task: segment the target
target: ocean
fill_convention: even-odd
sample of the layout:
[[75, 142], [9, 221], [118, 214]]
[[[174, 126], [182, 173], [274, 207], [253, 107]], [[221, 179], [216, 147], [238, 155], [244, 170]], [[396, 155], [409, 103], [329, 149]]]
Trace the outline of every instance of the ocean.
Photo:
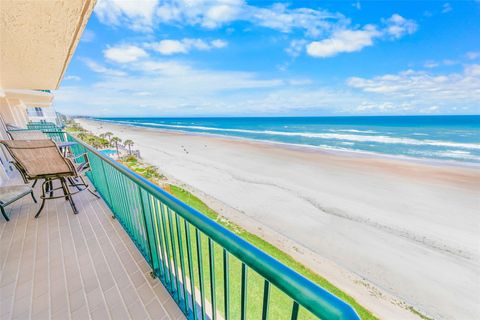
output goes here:
[[233, 137], [308, 146], [328, 150], [358, 152], [423, 159], [429, 159], [476, 164], [480, 164], [480, 116], [367, 116], [343, 117], [262, 117], [222, 118], [95, 118], [100, 120], [130, 125], [201, 134], [209, 134], [229, 136]]

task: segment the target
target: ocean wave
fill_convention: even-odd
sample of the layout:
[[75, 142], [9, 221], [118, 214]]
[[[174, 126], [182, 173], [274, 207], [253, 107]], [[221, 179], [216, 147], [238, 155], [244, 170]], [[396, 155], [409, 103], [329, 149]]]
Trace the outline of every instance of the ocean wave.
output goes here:
[[229, 132], [253, 134], [268, 135], [296, 137], [313, 138], [332, 140], [339, 140], [359, 142], [366, 142], [388, 144], [397, 144], [422, 146], [433, 146], [455, 148], [480, 150], [480, 144], [470, 143], [464, 143], [436, 140], [423, 140], [401, 137], [393, 137], [382, 135], [359, 135], [351, 134], [329, 133], [297, 132], [266, 130], [252, 130], [244, 129], [222, 128], [199, 126], [173, 125], [148, 122], [128, 122], [129, 124], [153, 126], [157, 127], [179, 129], [183, 130], [190, 129], [214, 132]]
[[470, 153], [471, 152], [457, 150], [435, 151], [424, 151], [416, 150], [414, 151], [410, 151], [410, 154], [413, 154], [431, 158], [447, 158], [459, 160], [472, 160], [476, 162], [480, 162], [480, 156], [477, 156]]
[[331, 129], [327, 131], [334, 132], [342, 132], [359, 133], [371, 133], [369, 134], [375, 133], [379, 133], [379, 132], [372, 130], [365, 130], [347, 129]]

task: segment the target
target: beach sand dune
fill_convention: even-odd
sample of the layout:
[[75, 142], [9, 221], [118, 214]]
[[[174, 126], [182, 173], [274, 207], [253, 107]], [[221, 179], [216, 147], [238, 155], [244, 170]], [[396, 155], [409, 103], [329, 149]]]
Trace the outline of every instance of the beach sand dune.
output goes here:
[[334, 154], [311, 149], [198, 135], [167, 132], [156, 129], [132, 127], [80, 119], [81, 126], [95, 133], [110, 131], [124, 139], [132, 139], [145, 160], [157, 166], [169, 177], [183, 183], [223, 215], [273, 243], [333, 282], [379, 316], [386, 319], [403, 319], [416, 317], [402, 303], [409, 305], [436, 319], [480, 319], [480, 169], [457, 166], [450, 166], [376, 157], [370, 155]]

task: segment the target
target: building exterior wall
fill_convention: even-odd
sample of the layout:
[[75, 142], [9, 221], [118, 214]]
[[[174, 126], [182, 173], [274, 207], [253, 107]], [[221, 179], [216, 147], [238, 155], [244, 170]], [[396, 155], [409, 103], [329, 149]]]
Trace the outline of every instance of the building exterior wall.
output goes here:
[[28, 123], [27, 109], [26, 105], [19, 99], [13, 98], [0, 97], [0, 114], [2, 117], [5, 124], [11, 124], [20, 127], [26, 127], [27, 121]]
[[39, 107], [33, 107], [27, 108], [28, 121], [32, 122], [49, 122], [56, 123], [58, 126], [57, 116], [55, 108], [52, 105], [51, 107], [47, 107], [43, 108]]

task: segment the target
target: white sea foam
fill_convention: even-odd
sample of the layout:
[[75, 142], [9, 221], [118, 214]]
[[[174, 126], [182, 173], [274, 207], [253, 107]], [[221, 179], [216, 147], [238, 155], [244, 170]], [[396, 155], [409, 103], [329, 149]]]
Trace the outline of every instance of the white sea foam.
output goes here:
[[359, 133], [378, 133], [377, 131], [371, 130], [365, 130], [347, 129], [340, 129], [336, 130], [332, 129], [328, 131], [335, 132], [342, 132]]
[[367, 135], [332, 133], [293, 132], [283, 131], [263, 130], [232, 129], [234, 128], [220, 128], [200, 126], [173, 125], [147, 122], [128, 122], [129, 124], [146, 125], [184, 130], [189, 129], [200, 130], [214, 132], [231, 132], [252, 134], [271, 135], [297, 137], [314, 138], [330, 140], [342, 140], [358, 142], [365, 142], [389, 144], [394, 144], [413, 145], [420, 146], [424, 145], [445, 147], [480, 150], [480, 144], [472, 143], [462, 143], [437, 140], [423, 140], [401, 137], [393, 137], [382, 135]]
[[433, 158], [449, 158], [457, 160], [472, 160], [476, 162], [480, 162], [480, 156], [474, 155], [467, 151], [454, 150], [438, 151], [430, 151], [416, 150], [412, 150], [408, 153], [424, 157]]

